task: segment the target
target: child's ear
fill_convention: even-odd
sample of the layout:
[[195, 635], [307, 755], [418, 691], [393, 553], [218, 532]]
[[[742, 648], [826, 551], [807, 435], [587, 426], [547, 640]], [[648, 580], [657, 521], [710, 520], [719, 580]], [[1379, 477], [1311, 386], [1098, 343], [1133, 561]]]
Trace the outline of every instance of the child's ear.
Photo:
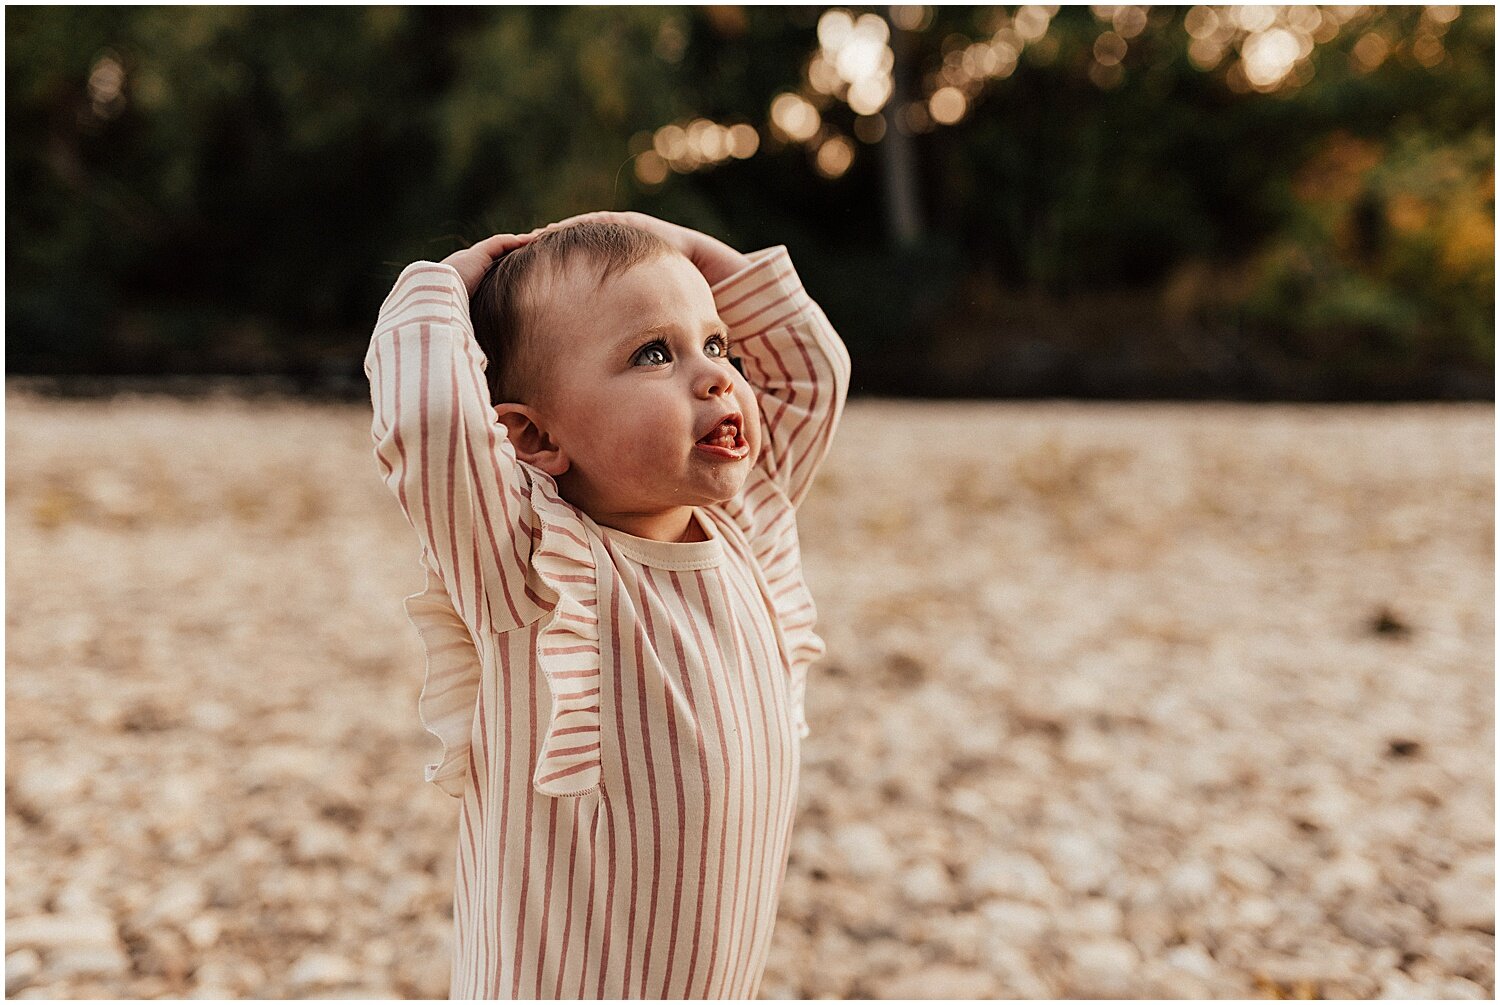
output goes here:
[[514, 403], [505, 403], [494, 407], [497, 417], [507, 430], [507, 435], [515, 450], [517, 457], [555, 477], [562, 475], [569, 469], [571, 463], [561, 448], [549, 435], [541, 424], [541, 417], [528, 406]]

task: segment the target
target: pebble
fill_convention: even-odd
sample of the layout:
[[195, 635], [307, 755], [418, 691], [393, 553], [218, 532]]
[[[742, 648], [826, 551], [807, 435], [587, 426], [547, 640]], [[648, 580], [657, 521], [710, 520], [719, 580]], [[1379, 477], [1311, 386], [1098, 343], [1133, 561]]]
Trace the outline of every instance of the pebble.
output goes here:
[[1332, 901], [1348, 893], [1369, 890], [1380, 882], [1379, 869], [1363, 855], [1343, 854], [1327, 862], [1318, 870], [1313, 879], [1313, 893], [1321, 901]]
[[7, 997], [13, 997], [17, 992], [31, 983], [39, 975], [41, 964], [40, 956], [30, 948], [7, 953], [5, 965], [5, 992]]
[[1014, 947], [998, 947], [991, 950], [987, 968], [997, 976], [1000, 987], [995, 997], [1037, 999], [1047, 999], [1055, 996], [1052, 988], [1037, 972], [1032, 957], [1022, 950]]
[[1459, 863], [1450, 874], [1433, 884], [1431, 892], [1440, 919], [1446, 926], [1494, 932], [1494, 859], [1476, 856]]
[[846, 869], [855, 878], [870, 878], [887, 874], [895, 869], [897, 862], [883, 831], [870, 824], [849, 824], [836, 832], [833, 837], [833, 843], [841, 855]]
[[1179, 908], [1192, 908], [1204, 905], [1218, 887], [1218, 877], [1213, 867], [1201, 860], [1182, 864], [1171, 871], [1166, 878], [1165, 890], [1169, 903]]
[[1117, 872], [1119, 864], [1115, 855], [1097, 842], [1084, 835], [1075, 833], [1063, 833], [1051, 839], [1050, 856], [1054, 867], [1051, 871], [1059, 886], [1072, 893], [1087, 893], [1099, 889]]
[[1105, 898], [1090, 897], [1067, 907], [1059, 920], [1059, 928], [1090, 935], [1115, 935], [1121, 933], [1123, 926], [1123, 912], [1118, 904]]
[[1246, 896], [1233, 902], [1232, 907], [1235, 922], [1254, 930], [1264, 930], [1275, 924], [1281, 915], [1281, 911], [1272, 899], [1262, 896]]
[[1051, 903], [1055, 897], [1055, 888], [1045, 868], [1028, 854], [998, 852], [983, 856], [971, 864], [965, 872], [965, 886], [972, 895], [981, 897], [994, 896], [1027, 900], [1044, 904]]
[[876, 988], [879, 998], [909, 1000], [990, 999], [996, 997], [997, 983], [994, 977], [984, 970], [945, 965], [933, 965], [878, 982]]
[[8, 919], [5, 925], [5, 937], [7, 954], [17, 948], [59, 949], [85, 947], [110, 947], [118, 944], [118, 935], [115, 923], [107, 914], [41, 915]]
[[303, 862], [312, 862], [326, 860], [340, 861], [346, 857], [349, 845], [348, 834], [342, 827], [319, 822], [307, 822], [298, 827], [295, 833], [293, 846], [296, 859]]
[[141, 922], [147, 926], [165, 924], [181, 926], [198, 914], [208, 902], [208, 893], [201, 881], [185, 878], [172, 881], [160, 890], [150, 908], [141, 915]]
[[907, 901], [916, 906], [930, 906], [952, 901], [951, 882], [946, 868], [938, 863], [930, 862], [923, 862], [906, 869], [901, 876], [901, 890]]
[[1422, 944], [1430, 927], [1426, 914], [1416, 906], [1392, 901], [1384, 898], [1360, 897], [1352, 898], [1333, 914], [1333, 919], [1341, 931], [1359, 943], [1372, 947], [1415, 947]]
[[979, 913], [991, 923], [993, 930], [992, 945], [1011, 946], [1027, 946], [1033, 943], [1051, 928], [1052, 922], [1049, 912], [1037, 906], [1025, 902], [1002, 900], [988, 900], [980, 906]]
[[1165, 962], [1174, 968], [1185, 971], [1205, 980], [1213, 978], [1217, 974], [1218, 966], [1211, 956], [1203, 946], [1195, 944], [1184, 944], [1172, 947], [1165, 952], [1162, 957]]
[[1135, 947], [1125, 940], [1116, 938], [1101, 938], [1069, 942], [1063, 947], [1068, 961], [1068, 997], [1109, 998], [1126, 997], [1129, 993], [1135, 969], [1140, 964], [1140, 956]]
[[206, 950], [216, 944], [223, 930], [223, 924], [217, 916], [206, 914], [188, 920], [183, 927], [183, 934], [191, 945], [198, 950]]
[[452, 964], [446, 942], [432, 946], [424, 953], [411, 953], [407, 951], [396, 956], [396, 980], [411, 989], [410, 998], [447, 998], [452, 977]]
[[59, 948], [49, 955], [46, 965], [47, 974], [54, 979], [65, 979], [89, 976], [106, 977], [116, 977], [128, 974], [131, 969], [131, 961], [121, 945], [72, 945]]
[[197, 967], [193, 975], [194, 984], [201, 986], [238, 988], [242, 992], [258, 990], [265, 982], [266, 975], [262, 967], [252, 961], [219, 955], [211, 958]]
[[1449, 978], [1423, 982], [1412, 980], [1398, 971], [1385, 977], [1379, 991], [1379, 999], [1384, 1000], [1478, 1000], [1493, 999], [1493, 994], [1474, 982], [1459, 978]]
[[288, 973], [287, 979], [290, 985], [299, 988], [325, 988], [355, 981], [359, 975], [356, 966], [344, 957], [320, 951], [309, 951], [299, 958]]
[[1427, 940], [1423, 948], [1426, 955], [1448, 972], [1482, 984], [1493, 983], [1495, 974], [1495, 950], [1493, 938], [1486, 934], [1471, 930], [1440, 931]]

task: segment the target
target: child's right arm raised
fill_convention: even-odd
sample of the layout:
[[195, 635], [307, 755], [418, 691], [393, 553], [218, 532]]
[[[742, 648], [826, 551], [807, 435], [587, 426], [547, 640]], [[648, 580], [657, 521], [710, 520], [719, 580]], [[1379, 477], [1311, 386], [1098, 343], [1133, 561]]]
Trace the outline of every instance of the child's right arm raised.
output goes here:
[[474, 339], [468, 313], [468, 297], [493, 258], [527, 242], [535, 234], [495, 236], [438, 263], [420, 261], [406, 267], [383, 304], [365, 361], [373, 408], [372, 434], [382, 475], [420, 539], [424, 554], [440, 574], [459, 614], [472, 633], [504, 632], [533, 623], [549, 610], [531, 584], [532, 527], [536, 525], [515, 451], [489, 403], [484, 371], [487, 361]]

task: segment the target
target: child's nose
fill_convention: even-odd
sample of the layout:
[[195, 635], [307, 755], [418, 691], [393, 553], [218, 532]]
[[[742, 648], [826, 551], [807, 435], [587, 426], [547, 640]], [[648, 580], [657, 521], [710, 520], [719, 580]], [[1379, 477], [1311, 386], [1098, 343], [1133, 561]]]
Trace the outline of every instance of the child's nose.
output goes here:
[[730, 374], [722, 366], [710, 363], [705, 368], [695, 379], [695, 388], [698, 395], [704, 397], [722, 396], [732, 390], [732, 380]]

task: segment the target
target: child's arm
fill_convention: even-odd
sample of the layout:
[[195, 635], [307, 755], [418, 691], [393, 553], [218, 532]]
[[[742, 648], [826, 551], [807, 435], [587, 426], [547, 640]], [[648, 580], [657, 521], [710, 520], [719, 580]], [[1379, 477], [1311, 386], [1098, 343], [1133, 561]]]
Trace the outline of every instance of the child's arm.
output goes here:
[[373, 406], [372, 434], [382, 475], [421, 541], [424, 559], [450, 591], [458, 613], [471, 633], [503, 632], [532, 623], [548, 611], [528, 583], [534, 525], [515, 452], [490, 404], [483, 372], [486, 362], [471, 333], [467, 295], [494, 257], [525, 242], [530, 236], [498, 235], [440, 263], [418, 262], [406, 267], [382, 306], [365, 362]]
[[796, 508], [800, 506], [828, 452], [847, 397], [851, 369], [848, 351], [819, 306], [805, 292], [783, 245], [742, 256], [743, 267], [715, 281], [706, 270], [720, 318], [729, 327], [733, 353], [742, 358], [745, 376], [760, 400], [764, 445], [760, 462]]
[[742, 357], [745, 377], [755, 390], [761, 407], [764, 446], [760, 463], [796, 507], [800, 505], [828, 451], [848, 393], [851, 367], [848, 351], [823, 312], [803, 288], [783, 245], [745, 255], [712, 237], [641, 213], [604, 211], [585, 214], [550, 225], [549, 229], [588, 219], [618, 222], [654, 232], [690, 259], [709, 283], [720, 318], [729, 327], [733, 354]]

